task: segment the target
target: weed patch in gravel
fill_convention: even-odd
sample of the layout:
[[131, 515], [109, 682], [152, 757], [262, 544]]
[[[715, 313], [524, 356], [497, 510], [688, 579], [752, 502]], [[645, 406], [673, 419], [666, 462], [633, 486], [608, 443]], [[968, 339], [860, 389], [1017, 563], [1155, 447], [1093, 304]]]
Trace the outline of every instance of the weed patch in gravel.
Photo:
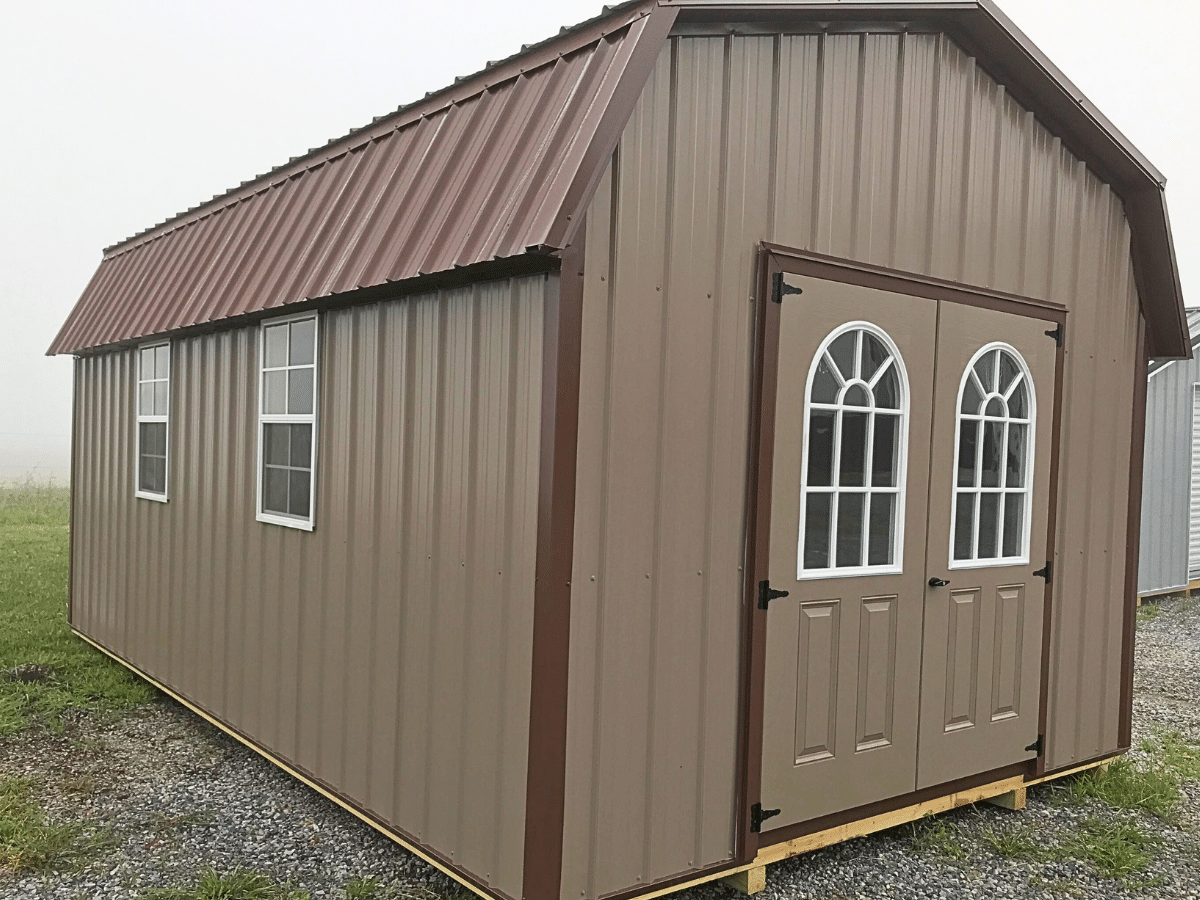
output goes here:
[[0, 871], [19, 876], [54, 869], [72, 868], [92, 857], [106, 844], [105, 835], [90, 834], [79, 824], [49, 824], [42, 810], [32, 798], [35, 783], [29, 779], [0, 779]]
[[240, 869], [222, 874], [210, 868], [201, 873], [192, 886], [181, 888], [153, 889], [141, 894], [141, 900], [310, 900], [310, 894], [289, 883], [281, 883], [264, 874]]

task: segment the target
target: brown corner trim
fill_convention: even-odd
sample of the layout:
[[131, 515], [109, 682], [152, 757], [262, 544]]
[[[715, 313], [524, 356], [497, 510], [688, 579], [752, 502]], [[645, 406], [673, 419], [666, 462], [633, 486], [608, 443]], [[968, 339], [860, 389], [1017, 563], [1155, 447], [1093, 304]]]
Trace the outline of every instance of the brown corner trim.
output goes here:
[[76, 523], [76, 499], [79, 476], [78, 468], [79, 438], [79, 401], [82, 360], [75, 358], [72, 362], [72, 388], [69, 505], [68, 540], [67, 622], [70, 627], [74, 627], [73, 610], [74, 588]]
[[567, 719], [571, 586], [573, 560], [585, 232], [583, 226], [565, 253], [557, 287], [548, 292], [544, 315], [541, 427], [536, 567], [523, 880], [523, 900], [560, 900], [565, 811]]
[[993, 782], [1020, 776], [1032, 777], [1032, 760], [1030, 760], [894, 797], [769, 831], [762, 836], [761, 843], [765, 846], [783, 842], [927, 801]]
[[1130, 457], [1126, 549], [1126, 565], [1124, 581], [1121, 670], [1118, 730], [1118, 747], [1125, 751], [1131, 746], [1134, 661], [1137, 603], [1137, 582], [1140, 553], [1140, 526], [1143, 484], [1143, 472], [1145, 441], [1145, 413], [1147, 398], [1147, 362], [1149, 350], [1149, 340], [1145, 319], [1139, 315], [1138, 322], [1137, 368], [1135, 372]]
[[753, 862], [760, 845], [760, 835], [750, 832], [751, 805], [760, 800], [766, 654], [766, 613], [756, 607], [756, 584], [768, 578], [771, 499], [780, 314], [779, 305], [770, 302], [771, 278], [780, 270], [775, 256], [765, 243], [759, 251], [753, 359], [751, 372], [747, 473], [746, 529], [743, 596], [743, 639], [738, 731], [738, 771], [741, 775], [736, 803], [735, 859], [744, 865]]
[[[1054, 411], [1051, 424], [1052, 438], [1049, 478], [1046, 549], [1047, 561], [1053, 568], [1057, 567], [1056, 546], [1061, 437], [1063, 411], [1062, 406], [1065, 378], [1065, 357], [1067, 340], [1064, 338], [1057, 348], [1055, 368], [1054, 397]], [[1042, 748], [1036, 759], [1036, 772], [1039, 777], [1045, 774], [1050, 740], [1048, 726], [1054, 579], [1047, 579], [1044, 592], [1041, 665], [1041, 684], [1039, 692], [1039, 717], [1038, 734], [1043, 736]]]
[[1003, 292], [984, 287], [949, 281], [915, 273], [907, 272], [764, 242], [762, 248], [777, 259], [779, 269], [787, 272], [901, 294], [964, 304], [1056, 322], [1065, 322], [1067, 308], [1060, 304]]
[[272, 751], [224, 721], [201, 705], [165, 685], [122, 656], [72, 626], [72, 633], [125, 667], [139, 677], [312, 789], [321, 794], [430, 865], [442, 872], [485, 900], [514, 900], [502, 891], [489, 887], [442, 855], [384, 820], [318, 777]]

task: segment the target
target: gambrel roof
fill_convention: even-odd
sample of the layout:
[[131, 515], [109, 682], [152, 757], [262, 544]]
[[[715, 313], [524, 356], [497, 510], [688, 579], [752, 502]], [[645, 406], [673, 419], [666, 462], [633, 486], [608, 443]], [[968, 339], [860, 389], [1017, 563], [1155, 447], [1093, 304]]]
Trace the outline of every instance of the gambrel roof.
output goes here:
[[1190, 345], [1164, 194], [1165, 178], [989, 0], [740, 2], [736, 0], [633, 0], [443, 89], [106, 250], [100, 265], [48, 352], [77, 353], [231, 320], [246, 320], [286, 307], [339, 297], [352, 299], [395, 286], [426, 284], [442, 274], [485, 277], [489, 269], [551, 267], [556, 253], [568, 246], [671, 28], [689, 21], [812, 29], [849, 23], [943, 31], [956, 41], [1122, 198], [1132, 231], [1134, 269], [1154, 357], [1189, 356]]

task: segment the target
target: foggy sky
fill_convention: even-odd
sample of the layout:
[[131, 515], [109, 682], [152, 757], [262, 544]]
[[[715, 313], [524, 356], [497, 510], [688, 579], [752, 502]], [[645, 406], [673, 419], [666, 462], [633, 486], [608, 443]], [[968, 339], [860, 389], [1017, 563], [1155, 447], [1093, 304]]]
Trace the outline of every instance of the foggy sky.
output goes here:
[[[45, 350], [110, 245], [454, 80], [600, 11], [600, 0], [444, 0], [417, 4], [408, 0], [186, 0], [39, 0], [35, 3], [8, 0], [0, 20], [0, 380], [0, 482], [32, 471], [66, 481], [69, 460], [70, 358], [45, 358]], [[1138, 5], [1101, 0], [999, 0], [1003, 10], [1168, 178], [1167, 196], [1187, 302], [1200, 306], [1200, 177], [1198, 169], [1200, 57], [1190, 45], [1200, 16], [1186, 0], [1146, 0]]]

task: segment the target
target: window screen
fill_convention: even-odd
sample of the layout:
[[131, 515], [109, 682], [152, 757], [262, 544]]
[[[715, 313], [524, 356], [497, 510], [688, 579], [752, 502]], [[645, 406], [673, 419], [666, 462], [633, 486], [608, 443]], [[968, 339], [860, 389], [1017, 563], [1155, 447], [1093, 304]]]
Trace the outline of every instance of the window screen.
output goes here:
[[1016, 350], [1006, 345], [990, 344], [979, 351], [964, 370], [958, 398], [951, 536], [951, 567], [1025, 562], [1028, 555], [1035, 415], [1033, 383], [1024, 360]]
[[168, 470], [168, 445], [170, 382], [170, 344], [164, 343], [140, 348], [138, 352], [137, 400], [137, 453], [136, 496], [163, 501], [167, 498]]
[[798, 577], [869, 573], [899, 567], [907, 425], [907, 387], [904, 367], [896, 346], [883, 331], [868, 323], [858, 322], [841, 326], [824, 340], [811, 366], [805, 408], [805, 438], [800, 526]]
[[280, 524], [311, 528], [313, 520], [314, 465], [316, 438], [317, 322], [314, 315], [263, 324], [261, 331], [259, 519]]

